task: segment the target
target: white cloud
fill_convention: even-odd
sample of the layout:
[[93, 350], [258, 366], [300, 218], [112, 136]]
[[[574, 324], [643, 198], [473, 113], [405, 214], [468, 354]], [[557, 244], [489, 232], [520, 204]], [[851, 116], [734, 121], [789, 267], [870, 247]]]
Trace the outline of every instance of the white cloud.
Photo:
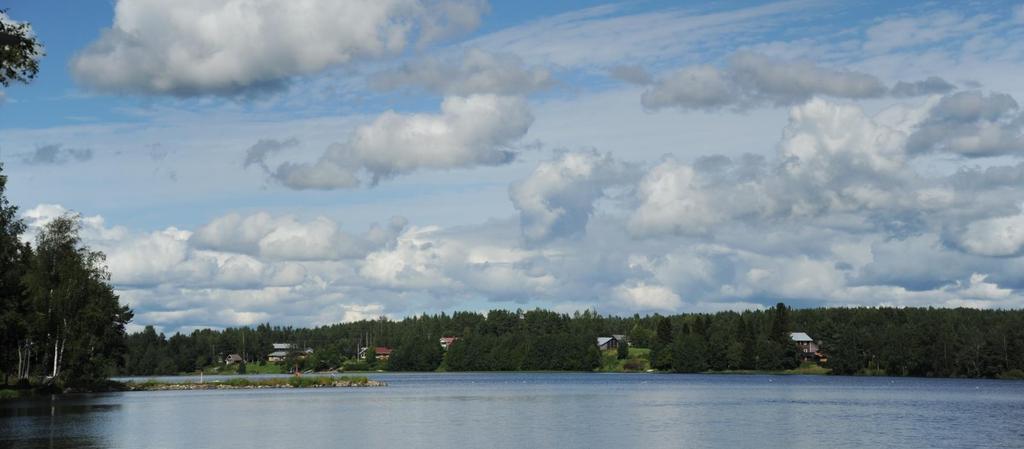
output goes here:
[[1019, 254], [1024, 244], [1024, 213], [1012, 216], [998, 217], [976, 221], [969, 224], [961, 238], [961, 243], [964, 248], [971, 253], [986, 256], [1013, 256]]
[[625, 285], [621, 285], [615, 288], [613, 294], [616, 300], [623, 302], [626, 308], [635, 310], [656, 311], [664, 311], [671, 312], [678, 311], [683, 304], [682, 298], [671, 290], [663, 286], [657, 285], [650, 285], [640, 282]]
[[586, 224], [594, 210], [594, 202], [603, 196], [606, 188], [631, 182], [636, 176], [636, 168], [614, 160], [610, 155], [591, 151], [562, 153], [553, 160], [540, 163], [527, 178], [512, 184], [509, 189], [509, 196], [514, 206], [520, 213], [523, 237], [529, 242], [540, 242], [550, 238], [577, 235], [585, 230]]
[[278, 86], [295, 76], [315, 73], [327, 68], [366, 59], [399, 54], [411, 43], [425, 44], [450, 34], [474, 28], [486, 7], [481, 1], [427, 0], [383, 0], [367, 2], [343, 2], [316, 0], [282, 3], [269, 0], [188, 0], [169, 2], [158, 0], [119, 0], [115, 7], [113, 25], [71, 61], [72, 72], [80, 82], [100, 91], [174, 95], [233, 94], [246, 90]]
[[365, 236], [355, 236], [342, 231], [336, 222], [321, 216], [303, 223], [293, 216], [273, 216], [264, 212], [244, 216], [234, 213], [221, 216], [198, 228], [191, 238], [191, 244], [200, 249], [256, 255], [272, 260], [331, 260], [362, 257], [369, 252], [391, 242], [404, 227], [406, 222], [402, 217], [395, 217], [386, 228], [374, 225]]
[[516, 157], [512, 147], [526, 132], [534, 120], [527, 104], [522, 98], [491, 95], [473, 95], [468, 97], [448, 97], [442, 102], [440, 114], [401, 114], [390, 111], [383, 114], [369, 124], [357, 128], [348, 143], [331, 145], [316, 163], [284, 163], [277, 167], [272, 176], [285, 185], [297, 189], [322, 189], [351, 188], [360, 184], [359, 175], [364, 172], [369, 175], [373, 184], [385, 179], [423, 169], [449, 169], [509, 163]]
[[1000, 288], [998, 284], [987, 281], [988, 275], [976, 273], [972, 273], [969, 278], [968, 284], [964, 285], [959, 281], [952, 285], [946, 287], [944, 290], [956, 294], [955, 303], [965, 307], [984, 308], [988, 308], [991, 301], [1002, 301], [1012, 297], [1013, 289]]
[[680, 164], [672, 159], [655, 166], [640, 182], [636, 193], [642, 201], [628, 223], [632, 234], [640, 236], [674, 233], [695, 234], [708, 232], [710, 227], [722, 219], [709, 194], [704, 191], [698, 183], [697, 176], [692, 167]]

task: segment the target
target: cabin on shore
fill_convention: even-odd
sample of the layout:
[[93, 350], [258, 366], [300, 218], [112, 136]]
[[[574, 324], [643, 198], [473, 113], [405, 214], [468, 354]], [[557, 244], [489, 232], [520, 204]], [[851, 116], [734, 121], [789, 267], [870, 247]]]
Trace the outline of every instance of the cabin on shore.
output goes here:
[[606, 350], [617, 349], [621, 345], [627, 345], [624, 335], [613, 335], [609, 337], [597, 337], [597, 345], [599, 350]]
[[284, 362], [289, 355], [295, 355], [297, 358], [302, 359], [313, 353], [313, 349], [309, 348], [299, 351], [293, 344], [287, 343], [273, 343], [272, 346], [274, 350], [267, 355], [267, 362], [276, 363]]
[[278, 363], [282, 362], [287, 358], [290, 353], [292, 349], [292, 344], [288, 343], [273, 343], [272, 346], [274, 350], [268, 354], [267, 361], [273, 363]]
[[[392, 349], [388, 347], [381, 346], [374, 348], [374, 353], [377, 360], [388, 360], [391, 354]], [[365, 347], [361, 347], [358, 353], [358, 358], [363, 358], [364, 360], [367, 356], [367, 351], [369, 348]]]
[[801, 361], [818, 361], [823, 358], [821, 353], [819, 344], [805, 332], [791, 332], [790, 335], [791, 340], [796, 344], [800, 352], [800, 357]]
[[459, 340], [459, 337], [440, 337], [439, 341], [441, 348], [445, 351], [447, 351], [455, 341]]
[[224, 362], [226, 365], [239, 364], [243, 362], [243, 358], [238, 354], [230, 354], [225, 357]]

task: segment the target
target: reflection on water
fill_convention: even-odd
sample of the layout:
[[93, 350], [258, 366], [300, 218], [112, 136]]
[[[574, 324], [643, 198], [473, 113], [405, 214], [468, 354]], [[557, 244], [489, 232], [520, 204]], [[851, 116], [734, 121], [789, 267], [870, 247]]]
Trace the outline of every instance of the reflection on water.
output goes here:
[[1024, 382], [997, 381], [779, 376], [739, 376], [519, 373], [431, 374], [379, 374], [372, 377], [390, 382], [390, 387], [375, 389], [172, 391], [117, 393], [0, 403], [0, 446], [7, 447], [487, 447], [501, 448], [686, 447], [1024, 447]]

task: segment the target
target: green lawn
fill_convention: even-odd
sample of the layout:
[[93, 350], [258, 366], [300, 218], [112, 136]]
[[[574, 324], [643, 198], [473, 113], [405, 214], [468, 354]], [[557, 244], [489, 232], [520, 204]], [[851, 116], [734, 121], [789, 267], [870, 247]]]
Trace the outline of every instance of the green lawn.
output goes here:
[[617, 358], [617, 350], [613, 349], [602, 352], [602, 365], [598, 370], [604, 372], [640, 372], [645, 371], [650, 368], [649, 359], [650, 348], [635, 348], [631, 347], [629, 350], [629, 358], [621, 360]]

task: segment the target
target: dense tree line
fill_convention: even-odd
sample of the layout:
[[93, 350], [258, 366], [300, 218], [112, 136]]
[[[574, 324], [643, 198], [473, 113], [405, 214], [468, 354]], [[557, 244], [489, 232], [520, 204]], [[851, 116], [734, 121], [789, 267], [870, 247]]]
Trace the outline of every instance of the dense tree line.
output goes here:
[[[799, 366], [799, 351], [788, 335], [793, 331], [806, 332], [820, 342], [828, 360], [824, 365], [836, 374], [872, 373], [905, 376], [964, 377], [994, 377], [1024, 369], [1024, 311], [916, 308], [840, 308], [790, 309], [781, 304], [771, 309], [759, 311], [621, 317], [600, 315], [589, 310], [571, 315], [542, 310], [518, 311], [494, 310], [485, 314], [469, 312], [416, 316], [397, 321], [382, 318], [307, 329], [262, 325], [251, 328], [232, 328], [221, 331], [203, 330], [167, 338], [151, 329], [129, 336], [129, 353], [126, 373], [143, 375], [187, 372], [218, 363], [225, 353], [244, 353], [249, 364], [264, 360], [273, 342], [286, 342], [315, 350], [303, 363], [306, 369], [325, 369], [346, 366], [414, 371], [513, 370], [594, 370], [602, 359], [596, 347], [596, 337], [625, 333], [634, 347], [650, 348], [650, 366], [660, 370], [683, 372], [738, 370], [782, 370]], [[360, 346], [385, 346], [393, 348], [390, 361], [356, 360]], [[441, 350], [438, 339], [445, 336], [459, 337], [446, 353]], [[625, 359], [626, 351], [615, 355]]]
[[5, 385], [13, 380], [24, 385], [35, 379], [39, 383], [73, 386], [86, 386], [105, 379], [120, 364], [125, 353], [125, 326], [132, 316], [132, 312], [121, 304], [110, 283], [102, 253], [90, 250], [79, 240], [79, 222], [76, 216], [62, 216], [51, 221], [38, 231], [34, 246], [22, 240], [27, 226], [18, 218], [17, 208], [5, 198], [6, 176], [0, 175], [0, 367]]

